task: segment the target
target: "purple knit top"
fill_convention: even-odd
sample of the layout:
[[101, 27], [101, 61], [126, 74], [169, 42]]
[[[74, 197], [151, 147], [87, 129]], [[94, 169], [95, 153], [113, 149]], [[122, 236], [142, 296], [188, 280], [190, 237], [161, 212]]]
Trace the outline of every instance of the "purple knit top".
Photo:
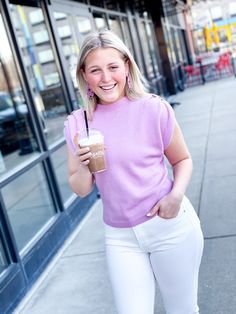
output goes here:
[[[174, 112], [171, 106], [159, 96], [150, 94], [135, 101], [131, 101], [125, 97], [112, 104], [98, 104], [93, 115], [93, 120], [88, 122], [90, 127], [100, 130], [104, 135], [106, 150], [106, 158], [107, 170], [94, 175], [96, 184], [100, 192], [101, 198], [103, 202], [103, 217], [105, 223], [114, 227], [131, 227], [151, 219], [145, 215], [163, 196], [170, 192], [172, 185], [172, 180], [169, 178], [168, 173], [164, 160], [164, 151], [169, 145], [173, 132], [175, 120]], [[84, 118], [82, 109], [78, 109], [70, 114], [65, 122], [64, 134], [66, 138], [67, 144], [74, 154], [76, 149], [73, 139], [77, 132], [85, 128]]]

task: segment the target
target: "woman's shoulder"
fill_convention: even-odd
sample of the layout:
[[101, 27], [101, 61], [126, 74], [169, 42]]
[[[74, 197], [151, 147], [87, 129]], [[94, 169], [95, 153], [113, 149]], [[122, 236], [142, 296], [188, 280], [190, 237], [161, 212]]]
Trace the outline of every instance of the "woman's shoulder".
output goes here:
[[84, 109], [83, 108], [79, 108], [74, 110], [69, 114], [67, 115], [66, 120], [68, 120], [72, 118], [76, 118], [76, 119], [80, 118], [79, 119], [83, 117], [83, 113]]
[[163, 97], [156, 94], [150, 93], [143, 97], [143, 104], [147, 106], [148, 107], [153, 107], [160, 110], [164, 107], [170, 109], [171, 109], [171, 106], [167, 100]]
[[69, 114], [67, 116], [64, 122], [65, 125], [70, 124], [77, 124], [81, 122], [79, 121], [83, 121], [84, 118], [83, 114], [84, 110], [83, 108], [79, 108], [79, 109], [74, 110]]
[[85, 128], [84, 123], [84, 110], [82, 107], [71, 112], [66, 118], [64, 122], [64, 128], [69, 129], [71, 134], [73, 134], [76, 132]]
[[150, 94], [147, 94], [145, 98], [154, 103], [168, 103], [168, 101], [163, 97], [165, 96], [161, 96], [157, 94], [152, 93], [148, 93]]

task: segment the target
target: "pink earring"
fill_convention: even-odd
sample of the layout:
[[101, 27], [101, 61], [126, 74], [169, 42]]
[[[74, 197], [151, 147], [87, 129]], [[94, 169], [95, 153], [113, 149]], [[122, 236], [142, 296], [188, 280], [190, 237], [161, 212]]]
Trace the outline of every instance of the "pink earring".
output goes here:
[[131, 80], [129, 75], [128, 73], [126, 80], [127, 80], [127, 84], [129, 91], [132, 89], [132, 85]]
[[87, 85], [87, 96], [89, 100], [90, 98], [90, 100], [94, 97], [94, 93], [92, 89], [90, 88], [88, 84]]

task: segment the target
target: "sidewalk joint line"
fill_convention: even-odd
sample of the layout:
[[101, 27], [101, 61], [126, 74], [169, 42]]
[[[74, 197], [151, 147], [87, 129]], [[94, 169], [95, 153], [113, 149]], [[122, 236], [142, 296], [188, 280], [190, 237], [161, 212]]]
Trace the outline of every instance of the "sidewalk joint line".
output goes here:
[[105, 250], [101, 250], [99, 251], [89, 252], [85, 253], [69, 255], [62, 256], [61, 259], [65, 259], [69, 258], [78, 257], [90, 255], [101, 254], [105, 253]]
[[205, 180], [206, 166], [208, 150], [209, 140], [210, 132], [212, 124], [213, 108], [214, 108], [215, 94], [213, 94], [213, 95], [210, 107], [209, 116], [208, 130], [207, 131], [205, 148], [204, 152], [204, 156], [203, 161], [204, 161], [203, 165], [202, 178], [200, 187], [199, 198], [199, 202], [198, 206], [197, 211], [198, 216], [200, 217], [200, 210], [202, 206], [202, 202], [203, 188]]
[[204, 237], [204, 240], [221, 239], [222, 238], [231, 238], [236, 237], [236, 234], [228, 234], [230, 235], [226, 235], [216, 236]]

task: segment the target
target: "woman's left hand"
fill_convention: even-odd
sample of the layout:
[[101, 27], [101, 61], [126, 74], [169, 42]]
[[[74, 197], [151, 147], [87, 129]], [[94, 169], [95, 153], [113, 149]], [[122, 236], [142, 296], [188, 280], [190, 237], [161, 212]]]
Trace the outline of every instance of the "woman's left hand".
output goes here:
[[178, 194], [171, 191], [170, 193], [165, 196], [160, 200], [158, 202], [147, 214], [147, 216], [152, 216], [157, 215], [165, 219], [170, 219], [176, 217], [178, 214], [183, 197], [183, 195]]

